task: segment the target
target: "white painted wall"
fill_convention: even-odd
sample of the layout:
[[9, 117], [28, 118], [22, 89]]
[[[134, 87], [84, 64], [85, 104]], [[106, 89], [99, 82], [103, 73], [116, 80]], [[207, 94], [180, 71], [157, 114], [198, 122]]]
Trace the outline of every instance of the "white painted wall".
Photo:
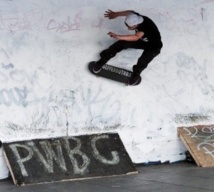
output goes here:
[[[86, 0], [82, 1], [70, 0], [18, 0], [0, 0], [0, 126], [0, 139], [4, 142], [40, 138], [108, 132], [118, 132], [122, 139], [132, 159], [136, 163], [155, 161], [176, 161], [184, 159], [183, 153], [185, 149], [177, 136], [177, 127], [182, 125], [203, 124], [213, 123], [214, 71], [213, 65], [214, 61], [213, 53], [214, 47], [214, 29], [213, 25], [214, 11], [213, 0], [169, 0], [124, 0], [120, 2], [113, 0]], [[107, 20], [102, 15], [107, 9], [118, 10], [133, 9], [153, 19], [161, 31], [164, 46], [161, 53], [148, 67], [142, 74], [142, 83], [135, 87], [127, 87], [115, 82], [93, 76], [87, 71], [87, 65], [90, 61], [99, 59], [98, 53], [115, 41], [107, 36], [108, 31], [125, 34], [127, 30], [123, 23], [123, 17], [115, 20]], [[108, 63], [130, 69], [142, 52], [129, 50], [123, 52]], [[0, 163], [0, 178], [8, 174], [4, 163]]]

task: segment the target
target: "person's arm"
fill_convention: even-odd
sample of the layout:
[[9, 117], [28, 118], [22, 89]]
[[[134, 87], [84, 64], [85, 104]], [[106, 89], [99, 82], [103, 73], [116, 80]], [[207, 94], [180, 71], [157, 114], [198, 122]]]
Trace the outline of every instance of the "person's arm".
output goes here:
[[123, 11], [115, 12], [111, 10], [109, 10], [105, 12], [104, 16], [110, 19], [114, 19], [121, 16], [127, 16], [129, 14], [135, 12], [132, 10], [127, 10]]
[[109, 35], [113, 38], [114, 38], [118, 40], [131, 41], [137, 41], [141, 38], [143, 37], [144, 33], [142, 32], [137, 32], [136, 34], [132, 35], [119, 35], [112, 32], [109, 32], [108, 35]]

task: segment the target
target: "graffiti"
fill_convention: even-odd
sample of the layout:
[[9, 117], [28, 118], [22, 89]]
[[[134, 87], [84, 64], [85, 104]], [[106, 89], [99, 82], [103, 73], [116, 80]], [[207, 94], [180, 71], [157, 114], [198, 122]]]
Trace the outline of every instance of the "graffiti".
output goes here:
[[91, 25], [92, 28], [98, 28], [100, 31], [102, 29], [104, 20], [102, 18], [98, 18], [97, 21], [93, 21]]
[[[21, 70], [14, 67], [15, 65], [11, 63], [7, 64], [2, 64], [0, 72], [0, 105], [11, 106], [12, 104], [25, 107], [30, 104], [33, 103], [44, 100], [45, 99], [49, 99], [49, 97], [39, 96], [37, 95], [39, 95], [36, 90], [39, 88], [42, 90], [49, 90], [52, 86], [53, 82], [47, 83], [46, 81], [46, 84], [42, 83], [42, 82], [41, 78], [45, 75], [51, 78], [51, 74], [48, 74], [44, 69], [40, 67], [30, 74], [24, 70]], [[8, 87], [9, 83], [13, 85], [13, 87]]]
[[[80, 10], [75, 16], [71, 18], [71, 16], [67, 16], [66, 19], [62, 20], [62, 21], [58, 19], [50, 19], [47, 25], [47, 30], [50, 31], [54, 31], [57, 33], [65, 33], [69, 32], [82, 30], [86, 26], [83, 21], [83, 14]], [[98, 28], [99, 30], [102, 29], [103, 23], [103, 19], [101, 18], [97, 18], [91, 21], [90, 22], [90, 27], [93, 28]]]
[[205, 126], [195, 126], [191, 128], [193, 129], [184, 128], [188, 136], [189, 136], [197, 141], [197, 150], [202, 150], [206, 153], [205, 154], [209, 155], [214, 158], [214, 125], [207, 125]]
[[[17, 130], [30, 130], [35, 133], [50, 131], [50, 123], [52, 127], [62, 127], [66, 128], [67, 132], [66, 134], [69, 135], [68, 130], [72, 130], [73, 133], [78, 133], [81, 131], [91, 131], [114, 130], [128, 126], [131, 128], [135, 127], [136, 117], [136, 107], [128, 106], [126, 116], [118, 115], [122, 110], [122, 101], [118, 98], [114, 99], [115, 92], [106, 90], [101, 84], [98, 86], [94, 86], [92, 82], [82, 85], [78, 85], [70, 89], [62, 89], [56, 90], [54, 89], [55, 79], [51, 73], [40, 67], [33, 71], [27, 72], [26, 70], [17, 68], [15, 64], [11, 63], [5, 64], [0, 65], [0, 106], [12, 107], [16, 106], [25, 108], [29, 111], [32, 107], [37, 106], [34, 110], [29, 113], [28, 122], [23, 124], [11, 121], [6, 121], [5, 125], [10, 131]], [[43, 77], [45, 77], [46, 84], [43, 83]]]
[[[74, 20], [72, 23], [70, 16], [69, 18], [69, 15], [66, 20], [61, 22], [54, 20], [56, 19], [52, 19], [48, 22], [47, 26], [47, 30], [49, 31], [53, 31], [61, 33], [63, 33], [75, 31], [81, 30], [83, 29], [83, 25], [81, 25], [81, 23], [75, 19]], [[103, 25], [103, 19], [99, 18], [98, 21], [92, 21], [91, 26], [91, 28], [96, 28], [101, 29]]]
[[[88, 139], [87, 149], [81, 146], [86, 142], [84, 138], [72, 137], [61, 139], [57, 139], [50, 141], [46, 140], [36, 141], [27, 141], [23, 143], [13, 143], [8, 145], [13, 154], [21, 172], [22, 176], [27, 177], [30, 175], [27, 173], [31, 171], [32, 167], [26, 166], [32, 161], [36, 158], [40, 169], [47, 173], [54, 173], [54, 170], [56, 170], [56, 165], [63, 172], [67, 173], [70, 169], [70, 167], [73, 167], [73, 173], [76, 175], [84, 175], [89, 171], [89, 167], [91, 163], [91, 159], [96, 159], [100, 163], [104, 165], [116, 165], [120, 163], [120, 158], [117, 151], [110, 151], [111, 158], [103, 156], [102, 153], [97, 146], [98, 141], [99, 142], [99, 146], [102, 141], [109, 142], [109, 135], [102, 134], [104, 135], [93, 136], [89, 141]], [[90, 150], [91, 152], [90, 157], [89, 154]], [[70, 160], [68, 162], [67, 156]], [[20, 151], [24, 151], [21, 154]], [[68, 165], [72, 163], [72, 166]]]
[[[95, 125], [95, 124], [100, 123], [104, 126], [109, 126], [111, 124], [115, 125], [121, 122], [121, 117], [117, 115], [119, 110], [121, 112], [121, 102], [118, 100], [113, 100], [114, 92], [106, 93], [104, 89], [100, 85], [97, 89], [93, 89], [91, 84], [86, 88], [82, 85], [73, 90], [62, 90], [54, 97], [49, 101], [49, 106], [53, 106], [50, 109], [50, 114], [52, 113], [57, 116], [57, 119], [62, 119], [65, 114], [68, 121], [72, 125], [72, 129], [77, 133], [79, 129], [79, 123], [82, 122], [82, 127], [87, 127], [87, 131]], [[112, 126], [111, 129], [115, 129], [118, 127]], [[109, 107], [111, 107], [112, 111], [109, 111]], [[81, 119], [79, 118], [81, 113]], [[99, 105], [99, 108], [96, 107]]]
[[127, 112], [125, 116], [121, 115], [122, 108], [122, 104], [120, 100], [114, 99], [114, 92], [108, 92], [100, 86], [94, 89], [90, 83], [87, 88], [82, 85], [72, 90], [61, 90], [58, 92], [50, 91], [39, 97], [37, 97], [38, 93], [35, 93], [35, 90], [24, 87], [21, 91], [19, 100], [13, 100], [11, 95], [15, 93], [9, 92], [10, 100], [1, 100], [1, 105], [9, 107], [15, 105], [21, 107], [28, 107], [26, 110], [30, 109], [32, 105], [37, 107], [29, 115], [27, 123], [22, 124], [9, 121], [5, 122], [5, 127], [12, 131], [17, 130], [23, 131], [25, 130], [31, 133], [39, 133], [49, 131], [57, 126], [67, 130], [66, 135], [69, 135], [71, 132], [77, 134], [83, 131], [93, 131], [112, 130], [121, 129], [127, 126], [131, 128], [135, 127], [136, 119], [136, 108], [131, 106], [127, 107]]
[[3, 30], [8, 31], [12, 34], [17, 33], [15, 32], [31, 31], [36, 24], [42, 19], [43, 15], [41, 9], [41, 8], [36, 5], [35, 4], [33, 8], [28, 11], [26, 11], [22, 13], [11, 15], [0, 15], [0, 30]]
[[[108, 129], [113, 130], [121, 126], [121, 116], [117, 114], [121, 109], [122, 104], [119, 99], [113, 99], [114, 95], [114, 92], [107, 92], [101, 85], [93, 89], [93, 84], [89, 83], [86, 85], [80, 85], [75, 88], [69, 90], [65, 89], [53, 91], [54, 80], [55, 79], [42, 68], [38, 68], [30, 74], [26, 71], [22, 69], [17, 69], [14, 64], [10, 63], [8, 64], [2, 64], [0, 67], [0, 80], [1, 84], [0, 89], [0, 106], [10, 107], [15, 106], [24, 107], [37, 106], [37, 108], [30, 118], [29, 125], [25, 125], [26, 128], [34, 129], [36, 130], [47, 129], [51, 119], [55, 120], [51, 122], [58, 127], [64, 126], [65, 120], [67, 129], [72, 125], [74, 131], [78, 132], [80, 127], [87, 127], [87, 129], [98, 129], [95, 125], [99, 122], [103, 127], [108, 127]], [[45, 85], [41, 82], [44, 75], [50, 77], [48, 84], [47, 80]], [[134, 121], [133, 116], [135, 109], [130, 109], [131, 114], [129, 121]], [[8, 128], [13, 129], [15, 125], [11, 122], [7, 122]], [[16, 127], [23, 127], [23, 125], [16, 125]], [[80, 126], [80, 122], [81, 122], [85, 122]], [[12, 87], [7, 85], [14, 85]], [[110, 107], [112, 110], [108, 111]], [[81, 113], [81, 119], [79, 118]], [[96, 106], [99, 105], [99, 108]]]
[[[37, 5], [32, 5], [32, 8], [23, 12], [18, 13], [20, 14], [6, 15], [0, 15], [0, 30], [4, 30], [5, 31], [10, 32], [10, 34], [14, 34], [18, 32], [24, 32], [28, 31], [32, 32], [36, 30], [39, 26], [48, 20], [47, 24], [44, 24], [47, 26], [42, 26], [39, 28], [43, 27], [41, 28], [48, 31], [54, 31], [58, 33], [63, 33], [75, 31], [78, 31], [86, 27], [85, 21], [83, 18], [84, 11], [80, 10], [73, 16], [69, 15], [62, 19], [56, 18], [58, 19], [52, 18], [44, 18], [44, 14], [42, 9]], [[92, 28], [96, 28], [100, 30], [102, 29], [103, 25], [103, 18], [98, 17], [100, 18], [95, 18], [90, 21], [89, 26]]]
[[[190, 18], [186, 17], [180, 18], [182, 17], [177, 18], [171, 13], [167, 11], [168, 12], [159, 12], [158, 16], [161, 22], [159, 22], [159, 25], [163, 27], [169, 29], [167, 30], [172, 30], [176, 31], [179, 35], [189, 34], [193, 35], [197, 35], [196, 31], [195, 31], [198, 26], [196, 25], [195, 24], [194, 17]], [[195, 11], [196, 13], [196, 10]]]
[[0, 82], [2, 87], [2, 84], [12, 83], [15, 84], [23, 84], [24, 82], [28, 82], [32, 85], [34, 85], [35, 82], [34, 81], [36, 78], [36, 73], [39, 71], [43, 70], [42, 68], [38, 68], [38, 71], [33, 74], [29, 74], [25, 71], [23, 70], [17, 69], [14, 67], [15, 65], [11, 63], [7, 64], [2, 63], [1, 69], [2, 68], [4, 70], [0, 70]]
[[14, 68], [14, 65], [11, 63], [7, 64], [3, 64], [2, 62], [2, 67], [3, 69], [7, 69]]
[[1, 89], [0, 92], [0, 105], [4, 104], [6, 106], [12, 106], [10, 105], [14, 104], [18, 106], [23, 105], [21, 106], [26, 106], [27, 104], [27, 92], [28, 92], [26, 87], [21, 88], [15, 87], [12, 89]]
[[205, 60], [203, 64], [198, 64], [197, 62], [194, 58], [187, 55], [183, 53], [178, 53], [177, 56], [177, 62], [176, 60], [177, 65], [179, 68], [177, 71], [178, 77], [180, 78], [184, 85], [188, 82], [188, 80], [195, 82], [196, 82], [201, 91], [204, 95], [208, 95], [209, 93], [214, 91], [214, 87], [212, 85], [208, 83], [207, 70], [206, 64], [207, 66], [207, 61]]
[[63, 33], [77, 30], [80, 30], [80, 23], [77, 21], [80, 19], [74, 19], [73, 23], [72, 21], [71, 23], [71, 18], [68, 16], [66, 21], [61, 22], [55, 21], [57, 20], [51, 19], [48, 23], [47, 30], [53, 30], [57, 32]]

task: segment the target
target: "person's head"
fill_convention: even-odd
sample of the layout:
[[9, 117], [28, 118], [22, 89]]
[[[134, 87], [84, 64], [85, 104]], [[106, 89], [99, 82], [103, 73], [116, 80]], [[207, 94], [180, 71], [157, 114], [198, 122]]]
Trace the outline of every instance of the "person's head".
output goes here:
[[144, 18], [143, 20], [143, 17], [133, 13], [129, 14], [128, 14], [125, 19], [125, 24], [128, 28], [130, 30], [135, 30], [139, 24], [143, 22]]

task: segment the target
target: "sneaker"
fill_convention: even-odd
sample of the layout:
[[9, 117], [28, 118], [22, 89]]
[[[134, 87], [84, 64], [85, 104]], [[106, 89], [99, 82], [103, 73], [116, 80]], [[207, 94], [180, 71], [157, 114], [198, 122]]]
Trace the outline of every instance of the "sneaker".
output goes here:
[[101, 71], [102, 67], [102, 66], [96, 63], [95, 63], [93, 67], [93, 72], [95, 73], [99, 73]]
[[132, 86], [136, 85], [139, 81], [140, 76], [139, 75], [135, 75], [133, 74], [130, 78], [128, 84], [128, 85], [132, 85]]

